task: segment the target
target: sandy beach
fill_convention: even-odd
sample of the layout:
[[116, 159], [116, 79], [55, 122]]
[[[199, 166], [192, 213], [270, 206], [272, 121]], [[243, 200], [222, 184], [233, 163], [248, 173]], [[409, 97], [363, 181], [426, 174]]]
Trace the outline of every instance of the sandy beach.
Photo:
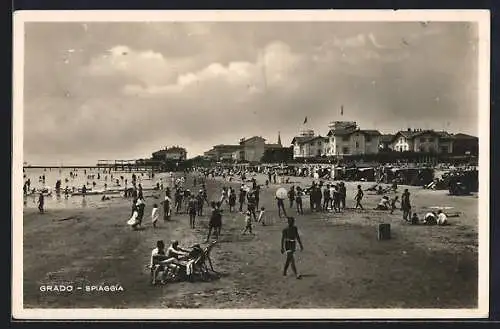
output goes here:
[[[278, 217], [274, 194], [278, 187], [294, 185], [308, 186], [311, 179], [292, 177], [293, 184], [271, 184], [269, 188], [263, 187], [260, 199], [266, 210], [266, 226], [254, 224], [254, 235], [240, 235], [244, 225], [244, 215], [224, 210], [222, 234], [212, 254], [215, 269], [221, 276], [210, 282], [179, 282], [152, 287], [146, 265], [157, 240], [162, 238], [166, 243], [175, 238], [183, 247], [205, 242], [209, 217], [197, 217], [196, 229], [190, 229], [187, 214], [174, 215], [171, 222], [161, 221], [155, 230], [150, 223], [151, 204], [158, 202], [159, 191], [146, 193], [146, 211], [143, 231], [133, 231], [125, 224], [130, 216], [130, 200], [119, 197], [105, 202], [97, 202], [91, 207], [55, 207], [42, 214], [32, 207], [24, 207], [24, 307], [29, 308], [162, 308], [176, 307], [201, 308], [472, 308], [477, 306], [478, 214], [478, 196], [448, 196], [446, 191], [431, 191], [416, 187], [399, 186], [398, 195], [406, 188], [410, 190], [413, 209], [422, 217], [432, 206], [451, 207], [450, 212], [460, 212], [460, 217], [449, 218], [451, 226], [413, 226], [403, 222], [400, 209], [391, 216], [388, 212], [372, 210], [381, 197], [365, 192], [364, 210], [349, 209], [339, 214], [310, 212], [308, 197], [304, 198], [304, 215], [297, 215], [295, 209], [286, 210], [295, 217], [305, 248], [304, 252], [297, 252], [297, 266], [303, 278], [297, 281], [290, 272], [288, 277], [281, 276], [284, 257], [280, 252], [280, 236], [286, 222]], [[123, 292], [40, 292], [40, 286], [45, 284], [121, 285]], [[207, 179], [208, 199], [218, 199], [223, 185], [231, 185], [221, 179]], [[390, 223], [392, 239], [385, 241], [377, 241], [377, 227], [379, 223]], [[347, 207], [353, 207], [356, 182], [347, 182]], [[265, 176], [257, 176], [258, 184], [264, 184]], [[193, 190], [191, 176], [187, 185]], [[374, 183], [360, 183], [366, 188]], [[238, 189], [240, 182], [231, 182]]]

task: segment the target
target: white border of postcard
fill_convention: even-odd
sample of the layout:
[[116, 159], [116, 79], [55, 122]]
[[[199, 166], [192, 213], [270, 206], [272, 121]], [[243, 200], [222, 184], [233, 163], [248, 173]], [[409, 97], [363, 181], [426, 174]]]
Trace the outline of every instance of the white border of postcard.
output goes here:
[[[490, 12], [486, 10], [359, 10], [282, 10], [278, 11], [19, 11], [14, 13], [13, 44], [14, 61], [13, 78], [14, 89], [13, 102], [13, 181], [12, 196], [13, 214], [12, 223], [13, 253], [12, 292], [13, 317], [17, 319], [51, 319], [55, 320], [74, 319], [164, 319], [172, 320], [193, 319], [217, 320], [222, 319], [388, 319], [425, 318], [484, 318], [488, 316], [489, 303], [489, 173], [490, 77]], [[469, 21], [478, 23], [479, 39], [479, 96], [478, 100], [479, 118], [479, 168], [479, 212], [478, 235], [479, 242], [478, 267], [478, 308], [474, 309], [224, 309], [195, 309], [191, 310], [181, 309], [24, 309], [23, 303], [23, 204], [18, 192], [23, 184], [22, 174], [23, 152], [23, 106], [24, 22], [37, 22], [99, 21], [103, 22], [178, 21], [254, 21], [353, 21]]]

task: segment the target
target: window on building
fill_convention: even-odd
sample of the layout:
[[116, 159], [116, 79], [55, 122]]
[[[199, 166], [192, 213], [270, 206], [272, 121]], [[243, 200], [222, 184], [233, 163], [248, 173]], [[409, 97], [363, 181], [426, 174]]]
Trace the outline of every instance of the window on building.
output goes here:
[[372, 139], [370, 135], [368, 135], [365, 137], [365, 141], [367, 142], [371, 142], [371, 138]]
[[345, 142], [349, 141], [349, 136], [344, 136], [343, 135], [342, 140]]
[[359, 143], [357, 140], [355, 143], [355, 147], [358, 148], [359, 148]]
[[442, 146], [441, 149], [441, 153], [450, 153], [448, 151], [448, 147], [446, 146]]
[[430, 137], [432, 138], [428, 138], [428, 142], [434, 142], [434, 138]]
[[321, 141], [318, 141], [317, 145], [320, 146], [322, 145]]
[[342, 148], [343, 154], [349, 154], [349, 148], [348, 147], [344, 147]]
[[422, 138], [419, 139], [420, 144], [421, 143], [425, 143], [426, 139], [422, 137]]

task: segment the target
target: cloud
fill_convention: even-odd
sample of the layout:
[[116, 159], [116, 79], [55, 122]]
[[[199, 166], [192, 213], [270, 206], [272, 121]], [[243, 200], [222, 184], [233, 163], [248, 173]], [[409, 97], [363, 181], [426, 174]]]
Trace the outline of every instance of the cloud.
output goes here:
[[260, 53], [255, 62], [231, 62], [227, 65], [223, 65], [219, 63], [213, 63], [198, 71], [185, 73], [178, 76], [175, 83], [162, 85], [153, 84], [147, 85], [130, 84], [125, 86], [123, 91], [126, 95], [147, 97], [150, 96], [159, 96], [171, 93], [180, 93], [185, 91], [211, 83], [220, 83], [227, 84], [227, 88], [242, 87], [247, 88], [249, 94], [255, 94], [264, 89], [282, 86], [290, 83], [289, 78], [293, 75], [294, 71], [301, 63], [301, 56], [292, 52], [289, 46], [281, 42], [273, 42], [265, 47]]
[[89, 65], [85, 67], [81, 70], [82, 74], [98, 77], [121, 76], [125, 78], [132, 78], [146, 84], [162, 83], [170, 81], [176, 77], [179, 73], [190, 67], [191, 63], [190, 59], [176, 58], [168, 58], [157, 52], [150, 50], [143, 51], [135, 50], [123, 45], [118, 45], [111, 48], [105, 53], [92, 59]]
[[[178, 23], [88, 23], [86, 32], [80, 23], [64, 25], [34, 25], [27, 29], [25, 99], [25, 161], [49, 162], [55, 159], [94, 162], [101, 158], [126, 158], [147, 157], [158, 148], [175, 144], [186, 146], [190, 155], [199, 154], [217, 143], [235, 143], [242, 137], [261, 135], [273, 142], [279, 130], [285, 144], [300, 130], [305, 114], [317, 133], [325, 134], [329, 120], [339, 120], [339, 106], [344, 105], [344, 119], [355, 120], [364, 128], [385, 131], [405, 129], [410, 123], [416, 127], [430, 126], [440, 130], [440, 122], [453, 120], [451, 129], [475, 134], [477, 119], [477, 72], [474, 30], [456, 23], [429, 24], [424, 29], [421, 24], [349, 23]], [[75, 49], [66, 65], [63, 60], [69, 49]], [[409, 46], [402, 44], [401, 39], [408, 40]]]

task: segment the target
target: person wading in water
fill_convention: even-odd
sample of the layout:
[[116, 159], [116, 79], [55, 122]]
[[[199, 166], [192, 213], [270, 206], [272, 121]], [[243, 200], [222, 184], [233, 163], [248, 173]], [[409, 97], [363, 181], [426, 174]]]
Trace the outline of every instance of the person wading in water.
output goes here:
[[294, 254], [296, 250], [296, 242], [298, 242], [300, 246], [301, 251], [303, 251], [303, 247], [298, 231], [297, 227], [294, 225], [295, 221], [294, 217], [288, 217], [288, 226], [282, 231], [281, 246], [281, 254], [286, 253], [286, 259], [283, 271], [283, 275], [286, 276], [288, 268], [291, 265], [292, 270], [297, 279], [303, 278], [297, 272], [295, 261]]

